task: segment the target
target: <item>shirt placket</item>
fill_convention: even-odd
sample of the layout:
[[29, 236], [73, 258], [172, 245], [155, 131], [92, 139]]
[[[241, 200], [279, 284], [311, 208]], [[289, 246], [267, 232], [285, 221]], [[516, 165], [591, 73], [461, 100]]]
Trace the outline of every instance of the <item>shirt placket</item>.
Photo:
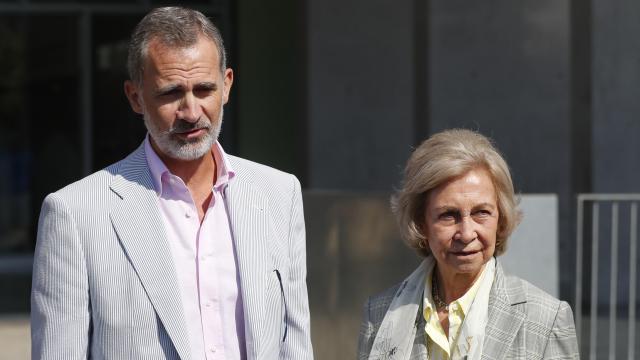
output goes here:
[[225, 359], [225, 350], [223, 340], [223, 331], [221, 314], [223, 309], [222, 306], [220, 292], [220, 281], [217, 270], [216, 272], [214, 240], [211, 236], [210, 226], [216, 226], [213, 222], [215, 218], [212, 213], [213, 208], [219, 199], [215, 191], [212, 193], [212, 199], [204, 219], [197, 236], [198, 252], [198, 280], [200, 291], [200, 304], [203, 334], [203, 341], [207, 360]]

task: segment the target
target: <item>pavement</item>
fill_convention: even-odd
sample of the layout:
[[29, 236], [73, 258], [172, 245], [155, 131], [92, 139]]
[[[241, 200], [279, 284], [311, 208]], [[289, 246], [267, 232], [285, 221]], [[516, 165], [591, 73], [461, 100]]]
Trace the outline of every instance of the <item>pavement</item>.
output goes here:
[[28, 314], [0, 315], [0, 360], [26, 360], [30, 359], [30, 335], [29, 318]]

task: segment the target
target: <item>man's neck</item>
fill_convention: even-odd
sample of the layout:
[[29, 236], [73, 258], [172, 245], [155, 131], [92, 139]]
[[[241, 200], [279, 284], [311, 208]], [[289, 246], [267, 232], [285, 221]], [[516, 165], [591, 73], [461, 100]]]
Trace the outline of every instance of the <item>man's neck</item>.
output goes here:
[[189, 189], [206, 186], [209, 190], [215, 182], [216, 174], [216, 165], [215, 160], [211, 152], [207, 152], [203, 157], [193, 160], [179, 160], [168, 157], [164, 155], [159, 155], [164, 164], [173, 175], [180, 177]]
[[184, 160], [172, 158], [161, 151], [153, 139], [149, 138], [150, 144], [152, 148], [170, 172], [172, 174], [181, 178], [187, 187], [192, 191], [192, 187], [198, 188], [205, 184], [210, 188], [215, 182], [217, 173], [215, 159], [211, 151], [206, 152], [205, 155], [200, 158], [192, 160]]
[[196, 206], [200, 221], [202, 221], [210, 202], [212, 194], [212, 188], [217, 179], [217, 171], [215, 159], [211, 151], [206, 152], [204, 156], [200, 158], [192, 160], [181, 160], [172, 158], [164, 154], [151, 142], [152, 147], [167, 168], [172, 174], [181, 178], [187, 187]]

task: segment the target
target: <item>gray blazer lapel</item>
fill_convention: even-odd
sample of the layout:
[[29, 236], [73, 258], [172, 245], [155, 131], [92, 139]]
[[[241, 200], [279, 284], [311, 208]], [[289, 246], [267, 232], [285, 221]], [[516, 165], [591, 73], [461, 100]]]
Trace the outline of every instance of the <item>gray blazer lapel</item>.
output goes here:
[[[497, 262], [495, 279], [490, 294], [488, 316], [488, 323], [486, 327], [483, 349], [482, 359], [503, 359], [509, 351], [524, 322], [525, 314], [520, 305], [526, 302], [524, 290], [519, 282], [511, 282], [505, 277], [499, 262]], [[526, 354], [517, 354], [517, 358], [524, 358]], [[513, 350], [519, 351], [517, 345]]]
[[138, 276], [157, 314], [182, 360], [191, 358], [190, 348], [178, 283], [172, 257], [158, 205], [157, 198], [142, 145], [123, 164], [119, 173], [110, 188], [122, 199], [110, 214], [112, 223], [120, 241]]
[[416, 332], [412, 349], [410, 359], [422, 360], [427, 358], [426, 335], [425, 331], [426, 321], [423, 315], [423, 305], [421, 300], [419, 310], [416, 317]]
[[249, 359], [258, 359], [261, 351], [264, 328], [263, 324], [264, 302], [263, 296], [266, 276], [275, 269], [270, 268], [268, 243], [269, 225], [265, 198], [250, 182], [242, 178], [242, 173], [238, 176], [231, 180], [225, 191], [225, 197], [233, 239], [236, 249], [244, 311], [245, 325], [245, 335], [247, 355]]

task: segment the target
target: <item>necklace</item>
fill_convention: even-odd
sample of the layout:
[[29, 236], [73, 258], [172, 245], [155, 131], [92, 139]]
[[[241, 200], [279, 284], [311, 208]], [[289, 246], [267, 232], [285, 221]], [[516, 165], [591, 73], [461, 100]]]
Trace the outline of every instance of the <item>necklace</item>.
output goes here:
[[436, 306], [436, 310], [440, 310], [443, 309], [448, 312], [449, 310], [449, 304], [448, 304], [444, 301], [440, 295], [439, 290], [436, 274], [434, 270], [432, 277], [432, 296]]

